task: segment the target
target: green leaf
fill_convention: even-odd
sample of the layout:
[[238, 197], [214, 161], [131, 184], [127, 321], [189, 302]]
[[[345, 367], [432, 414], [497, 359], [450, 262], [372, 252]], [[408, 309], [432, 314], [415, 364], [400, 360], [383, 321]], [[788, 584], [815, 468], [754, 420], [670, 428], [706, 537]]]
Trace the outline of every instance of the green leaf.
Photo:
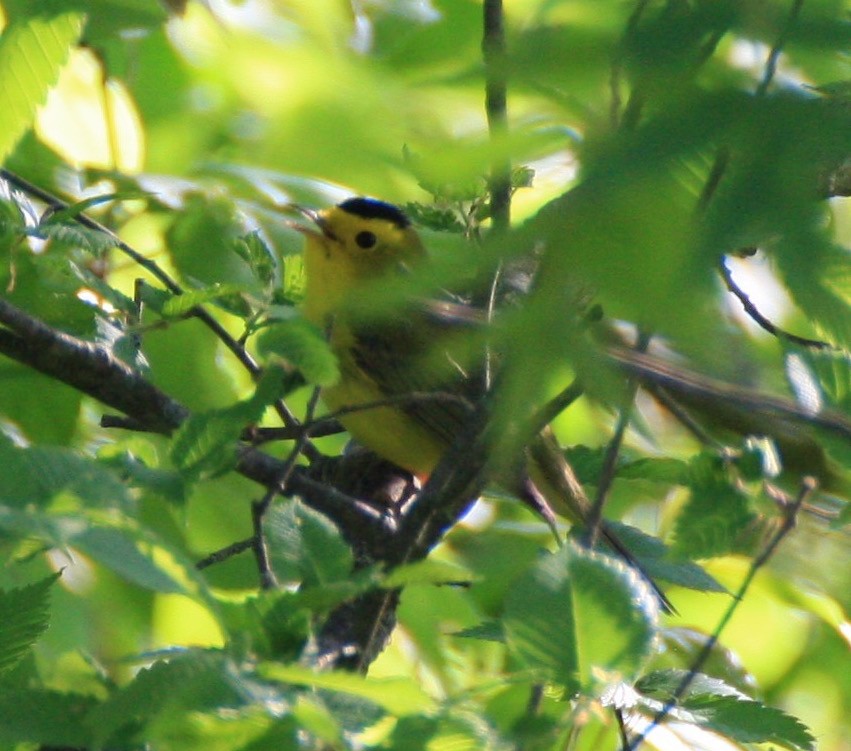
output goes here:
[[244, 419], [244, 412], [237, 408], [194, 414], [184, 421], [174, 435], [170, 453], [171, 460], [184, 477], [190, 480], [216, 477], [234, 468], [237, 462], [236, 446], [240, 435], [249, 422]]
[[301, 729], [310, 735], [315, 737], [325, 745], [334, 748], [343, 748], [343, 734], [341, 725], [338, 719], [324, 704], [319, 697], [314, 696], [302, 695], [293, 708], [293, 715], [299, 724]]
[[439, 208], [431, 204], [427, 205], [416, 203], [406, 203], [403, 208], [412, 222], [438, 232], [444, 232], [463, 233], [464, 225], [458, 218], [455, 210]]
[[727, 695], [707, 694], [695, 694], [688, 697], [681, 706], [696, 717], [699, 723], [742, 743], [774, 743], [796, 751], [813, 751], [815, 747], [815, 739], [804, 724], [797, 719], [776, 708], [766, 706], [760, 702]]
[[[453, 715], [446, 714], [436, 717], [411, 716], [402, 718], [396, 725], [389, 739], [387, 748], [397, 751], [475, 751], [500, 748], [502, 739], [484, 719], [466, 714], [457, 713]], [[531, 745], [527, 748], [535, 748]]]
[[276, 617], [278, 613], [292, 612], [300, 610], [316, 615], [322, 615], [329, 612], [334, 608], [367, 592], [376, 589], [381, 583], [380, 577], [372, 570], [362, 570], [352, 574], [350, 579], [315, 585], [302, 587], [299, 591], [280, 595], [276, 600], [273, 609], [269, 611], [269, 618]]
[[[630, 459], [622, 455], [617, 462], [616, 475], [619, 479], [640, 480], [670, 484], [686, 484], [688, 477], [688, 464], [681, 460], [668, 457], [648, 457], [636, 459]], [[605, 458], [605, 449], [576, 445], [566, 450], [566, 457], [582, 483], [594, 483], [598, 480]]]
[[273, 566], [280, 578], [285, 581], [298, 580], [307, 585], [318, 585], [347, 580], [353, 568], [351, 548], [341, 537], [338, 529], [328, 518], [296, 500], [276, 506], [267, 517], [265, 525]]
[[234, 285], [251, 293], [261, 296], [265, 293], [253, 271], [234, 250], [235, 241], [245, 234], [246, 224], [245, 217], [236, 207], [233, 197], [220, 193], [214, 196], [192, 193], [186, 196], [184, 210], [177, 214], [172, 214], [173, 220], [165, 235], [176, 266], [187, 280], [191, 280], [194, 287], [211, 287], [222, 284]]
[[740, 699], [748, 699], [741, 691], [719, 679], [702, 673], [692, 674], [690, 671], [679, 669], [653, 671], [639, 678], [635, 684], [635, 689], [647, 696], [663, 701], [667, 701], [672, 698], [686, 676], [691, 676], [689, 685], [685, 697], [694, 694], [713, 694], [719, 696], [731, 696]]
[[384, 583], [385, 587], [402, 587], [417, 584], [453, 585], [469, 585], [477, 578], [469, 569], [450, 562], [428, 559], [397, 567], [389, 573]]
[[658, 615], [653, 597], [644, 583], [626, 567], [613, 560], [569, 543], [555, 554], [543, 556], [535, 566], [516, 580], [506, 598], [504, 623], [508, 642], [527, 664], [572, 690], [580, 687], [587, 692], [593, 691], [594, 676], [598, 671], [617, 672], [628, 677], [634, 674], [649, 654], [654, 640]]
[[[77, 428], [82, 396], [79, 392], [46, 376], [39, 374], [20, 364], [4, 358], [0, 363], [0, 380], [4, 386], [0, 390], [0, 412], [6, 420], [13, 424], [30, 440], [41, 443], [60, 445], [70, 442]], [[0, 488], [4, 480], [0, 478]]]
[[49, 624], [50, 606], [49, 590], [60, 574], [55, 574], [28, 586], [8, 591], [0, 591], [0, 673], [8, 670], [18, 662], [47, 628]]
[[740, 547], [748, 541], [747, 536], [756, 518], [755, 514], [750, 510], [748, 496], [736, 486], [728, 475], [728, 470], [721, 458], [710, 454], [702, 454], [693, 462], [690, 471], [690, 496], [676, 521], [674, 551], [676, 555], [691, 558], [702, 558], [722, 555]]
[[121, 577], [146, 589], [157, 592], [189, 594], [186, 584], [188, 575], [190, 581], [193, 575], [186, 570], [181, 572], [175, 560], [171, 560], [172, 570], [165, 566], [165, 551], [146, 539], [144, 534], [130, 529], [118, 529], [110, 527], [91, 526], [71, 540], [73, 545]]
[[851, 343], [851, 277], [849, 273], [846, 248], [832, 242], [819, 230], [807, 236], [791, 238], [778, 245], [778, 266], [783, 275], [784, 282], [808, 320], [815, 323], [828, 340], [846, 351]]
[[234, 240], [234, 249], [237, 254], [246, 261], [256, 277], [266, 288], [274, 282], [277, 270], [276, 255], [257, 230]]
[[162, 315], [167, 318], [179, 318], [187, 314], [194, 308], [205, 303], [219, 301], [225, 298], [237, 295], [246, 289], [236, 284], [215, 283], [208, 287], [190, 291], [170, 297], [162, 306]]
[[122, 451], [118, 454], [99, 460], [105, 465], [115, 469], [133, 486], [154, 494], [176, 505], [184, 505], [187, 497], [187, 488], [184, 479], [179, 473], [172, 470], [160, 469], [149, 466], [141, 459], [129, 451]]
[[215, 651], [188, 650], [179, 656], [167, 661], [163, 659], [140, 671], [130, 683], [124, 686], [90, 713], [89, 722], [95, 734], [98, 745], [102, 745], [123, 727], [130, 725], [145, 725], [156, 719], [161, 721], [175, 715], [185, 716], [190, 713], [214, 709], [238, 708], [251, 701], [252, 696], [260, 697], [264, 694], [261, 688], [246, 676], [222, 653]]
[[435, 709], [434, 701], [423, 690], [417, 681], [406, 678], [372, 678], [341, 672], [328, 672], [318, 673], [301, 666], [275, 663], [263, 663], [258, 668], [258, 673], [265, 679], [289, 684], [302, 685], [350, 694], [369, 700], [377, 704], [393, 715], [402, 716], [429, 712]]
[[[662, 630], [660, 654], [654, 661], [654, 666], [668, 668], [654, 671], [639, 679], [640, 683], [647, 679], [650, 683], [640, 689], [652, 694], [651, 687], [654, 686], [662, 692], [663, 700], [670, 697], [664, 694], [666, 685], [672, 691], [696, 660], [703, 654], [709, 635], [695, 629], [683, 627], [670, 627]], [[702, 670], [712, 676], [722, 676], [725, 684], [743, 696], [751, 694], [757, 679], [746, 669], [737, 653], [715, 641], [708, 656], [704, 658]], [[721, 689], [712, 689], [716, 693], [722, 693]]]
[[453, 636], [463, 638], [470, 638], [505, 643], [506, 639], [504, 630], [501, 622], [497, 620], [489, 620], [470, 628], [467, 628], [454, 633]]
[[654, 580], [661, 579], [691, 589], [708, 592], [727, 592], [726, 588], [694, 561], [669, 557], [671, 549], [656, 537], [646, 534], [634, 527], [617, 522], [609, 521], [608, 525], [640, 564], [643, 571]]
[[[259, 607], [265, 611], [260, 622], [264, 654], [279, 661], [286, 662], [296, 661], [302, 654], [311, 635], [311, 624], [314, 613], [324, 613], [339, 602], [330, 603], [328, 608], [317, 608], [315, 611], [305, 605], [299, 593], [286, 592], [272, 599], [271, 604], [263, 603]], [[316, 588], [308, 588], [308, 592]]]
[[267, 406], [279, 398], [284, 390], [284, 375], [277, 367], [269, 367], [265, 371], [252, 396], [246, 400], [225, 408], [191, 415], [177, 430], [172, 441], [170, 455], [172, 462], [185, 477], [192, 479], [215, 477], [233, 468], [237, 460], [237, 442], [244, 429], [260, 421]]
[[261, 736], [239, 749], [239, 751], [286, 751], [290, 749], [296, 749], [300, 747], [299, 739], [300, 729], [294, 717], [286, 716], [277, 719], [271, 727]]
[[624, 479], [646, 480], [663, 483], [674, 484], [686, 484], [688, 476], [688, 466], [686, 462], [669, 457], [649, 457], [626, 462], [618, 467], [617, 476]]
[[14, 21], [7, 26], [0, 37], [0, 164], [4, 161], [26, 131], [32, 126], [37, 109], [45, 102], [49, 91], [57, 82], [61, 68], [67, 60], [72, 46], [77, 42], [82, 31], [84, 15], [78, 12], [65, 12], [53, 14], [40, 14]]
[[301, 318], [273, 324], [265, 329], [258, 339], [257, 344], [259, 352], [266, 357], [274, 355], [280, 357], [301, 371], [308, 382], [320, 386], [330, 386], [337, 382], [340, 376], [339, 365], [325, 337], [317, 327]]
[[42, 689], [0, 689], [0, 742], [7, 744], [36, 744], [59, 748], [86, 748], [92, 746], [92, 732], [86, 725], [86, 716], [97, 704], [97, 700], [89, 696]]
[[61, 493], [73, 494], [90, 506], [129, 508], [132, 502], [126, 487], [112, 470], [96, 460], [79, 455], [68, 449], [43, 447], [23, 448], [16, 447], [4, 436], [0, 436], [0, 465], [5, 469], [0, 475], [0, 502], [21, 509], [28, 504], [45, 505]]
[[42, 224], [30, 233], [41, 238], [51, 240], [54, 247], [61, 245], [73, 249], [81, 249], [93, 255], [101, 257], [117, 243], [106, 233], [71, 223], [59, 224]]
[[508, 593], [505, 604], [504, 626], [508, 642], [530, 667], [543, 671], [545, 675], [573, 689], [577, 687], [579, 660], [572, 588], [569, 578], [569, 561], [563, 560], [564, 555], [545, 555], [539, 562], [517, 580]]

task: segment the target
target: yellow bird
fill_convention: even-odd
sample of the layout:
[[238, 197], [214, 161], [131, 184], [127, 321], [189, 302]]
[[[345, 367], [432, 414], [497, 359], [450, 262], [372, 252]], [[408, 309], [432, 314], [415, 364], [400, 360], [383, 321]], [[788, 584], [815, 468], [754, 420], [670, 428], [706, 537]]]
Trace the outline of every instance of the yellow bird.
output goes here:
[[[344, 412], [339, 419], [355, 441], [424, 480], [432, 471], [470, 415], [470, 406], [482, 392], [482, 379], [467, 375], [462, 353], [457, 359], [447, 353], [453, 327], [440, 323], [432, 313], [414, 303], [389, 316], [358, 312], [357, 299], [378, 293], [381, 280], [398, 279], [400, 272], [411, 271], [426, 260], [426, 250], [407, 216], [395, 206], [377, 200], [358, 197], [322, 211], [301, 210], [316, 226], [300, 230], [306, 235], [305, 262], [306, 284], [303, 310], [306, 318], [329, 332], [331, 346], [339, 361], [341, 375], [337, 384], [322, 390], [323, 401], [331, 411], [399, 399], [391, 405]], [[552, 522], [551, 508], [573, 523], [584, 523], [591, 505], [549, 430], [541, 433], [527, 449], [526, 474], [511, 490]], [[637, 564], [604, 522], [600, 530], [610, 545], [632, 566]], [[459, 398], [403, 398], [408, 395], [437, 392]], [[670, 609], [667, 599], [658, 591], [663, 606]]]

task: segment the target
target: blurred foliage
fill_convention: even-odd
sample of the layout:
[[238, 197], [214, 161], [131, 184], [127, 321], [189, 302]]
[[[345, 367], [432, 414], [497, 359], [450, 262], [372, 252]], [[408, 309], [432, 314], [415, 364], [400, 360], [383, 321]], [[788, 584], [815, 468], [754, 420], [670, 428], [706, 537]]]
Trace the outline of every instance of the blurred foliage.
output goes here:
[[[482, 4], [465, 0], [212, 0], [206, 3], [147, 0], [1, 0], [0, 5], [0, 155], [6, 168], [71, 205], [56, 212], [39, 197], [0, 184], [1, 298], [59, 330], [102, 344], [192, 411], [172, 437], [100, 427], [101, 404], [5, 357], [0, 359], [0, 749], [40, 747], [262, 751], [266, 749], [620, 748], [616, 709], [634, 734], [671, 697], [783, 516], [780, 497], [794, 497], [804, 473], [823, 482], [752, 587], [651, 748], [772, 746], [835, 751], [851, 746], [849, 670], [849, 441], [836, 433], [776, 418], [765, 432], [744, 422], [729, 432], [722, 401], [696, 406], [712, 439], [704, 446], [651, 400], [641, 397], [617, 463], [606, 510], [648, 570], [665, 582], [679, 615], [660, 615], [644, 584], [626, 568], [571, 541], [555, 553], [543, 523], [496, 493], [450, 533], [428, 560], [389, 574], [353, 564], [358, 556], [328, 519], [296, 501], [278, 499], [266, 518], [270, 561], [282, 589], [263, 592], [249, 551], [199, 571], [195, 562], [252, 535], [252, 505], [264, 490], [235, 473], [235, 443], [248, 425], [279, 426], [270, 406], [281, 396], [302, 417], [312, 386], [334, 382], [339, 369], [321, 334], [302, 320], [297, 305], [303, 292], [298, 215], [286, 206], [322, 207], [358, 193], [405, 205], [434, 257], [430, 273], [405, 282], [404, 294], [442, 287], [475, 299], [499, 267], [512, 308], [493, 328], [494, 343], [510, 352], [500, 415], [531, 415], [578, 374], [588, 393], [554, 422], [581, 481], [595, 489], [624, 387], [600, 355], [599, 321], [631, 321], [713, 376], [788, 395], [811, 413], [826, 408], [851, 417], [851, 213], [847, 198], [824, 196], [825, 177], [851, 155], [849, 6], [842, 0], [522, 0], [505, 4], [509, 85], [509, 135], [492, 139], [483, 109]], [[314, 670], [308, 663], [322, 619], [337, 605], [376, 588], [403, 588], [394, 638], [365, 676]], [[808, 348], [758, 329], [724, 288], [717, 265], [727, 255], [736, 259], [734, 278], [775, 324], [831, 346]], [[511, 162], [513, 230], [489, 238], [491, 165]], [[215, 333], [191, 316], [200, 305], [268, 368], [258, 383]], [[140, 265], [103, 232], [75, 221], [84, 210], [150, 261]], [[342, 437], [316, 439], [328, 454], [341, 450]], [[165, 287], [156, 267], [178, 279], [183, 293]], [[374, 306], [392, 310], [395, 289], [386, 289]], [[531, 266], [538, 264], [538, 280], [526, 298]]]

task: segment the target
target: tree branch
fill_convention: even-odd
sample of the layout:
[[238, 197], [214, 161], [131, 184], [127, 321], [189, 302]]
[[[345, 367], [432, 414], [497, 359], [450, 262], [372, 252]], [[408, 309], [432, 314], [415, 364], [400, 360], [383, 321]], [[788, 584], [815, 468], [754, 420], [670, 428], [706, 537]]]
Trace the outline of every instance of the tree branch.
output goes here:
[[85, 341], [54, 329], [0, 298], [0, 322], [7, 327], [0, 330], [0, 352], [76, 389], [133, 418], [147, 429], [159, 433], [169, 433], [190, 414], [187, 409], [155, 387], [128, 365], [116, 357], [105, 346]]

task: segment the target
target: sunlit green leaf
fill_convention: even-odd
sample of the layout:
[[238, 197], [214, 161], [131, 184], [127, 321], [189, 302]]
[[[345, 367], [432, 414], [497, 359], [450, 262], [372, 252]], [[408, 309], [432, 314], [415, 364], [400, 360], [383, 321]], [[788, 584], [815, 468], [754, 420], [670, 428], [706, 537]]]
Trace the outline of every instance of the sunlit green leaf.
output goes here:
[[171, 297], [162, 307], [163, 316], [175, 318], [185, 315], [195, 307], [210, 302], [217, 301], [226, 297], [235, 295], [243, 291], [237, 284], [215, 284], [206, 288], [187, 292]]
[[268, 663], [260, 666], [259, 673], [268, 680], [299, 685], [303, 685], [351, 694], [373, 701], [392, 714], [400, 716], [428, 712], [434, 707], [433, 701], [417, 682], [404, 678], [369, 678], [347, 673], [318, 673], [300, 666]]
[[713, 694], [694, 694], [682, 703], [685, 709], [699, 718], [699, 722], [738, 741], [746, 743], [758, 743], [769, 742], [778, 744], [785, 748], [803, 751], [809, 751], [816, 748], [815, 739], [803, 723], [794, 717], [780, 710], [754, 700], [740, 698], [727, 695], [720, 696]]
[[649, 655], [655, 636], [656, 609], [652, 597], [642, 582], [623, 565], [568, 543], [557, 554], [544, 556], [539, 563], [515, 582], [506, 600], [505, 627], [508, 641], [529, 666], [535, 668], [573, 690], [580, 687], [590, 692], [595, 677], [602, 671], [633, 675]]
[[0, 38], [0, 120], [0, 161], [4, 160], [26, 130], [31, 127], [37, 108], [43, 104], [49, 91], [55, 84], [73, 45], [78, 39], [82, 30], [84, 16], [80, 12], [65, 12], [36, 15], [13, 22], [5, 29]]
[[470, 585], [474, 577], [472, 572], [460, 566], [441, 561], [428, 560], [402, 566], [393, 570], [387, 578], [385, 584], [390, 587], [414, 584], [461, 585]]

